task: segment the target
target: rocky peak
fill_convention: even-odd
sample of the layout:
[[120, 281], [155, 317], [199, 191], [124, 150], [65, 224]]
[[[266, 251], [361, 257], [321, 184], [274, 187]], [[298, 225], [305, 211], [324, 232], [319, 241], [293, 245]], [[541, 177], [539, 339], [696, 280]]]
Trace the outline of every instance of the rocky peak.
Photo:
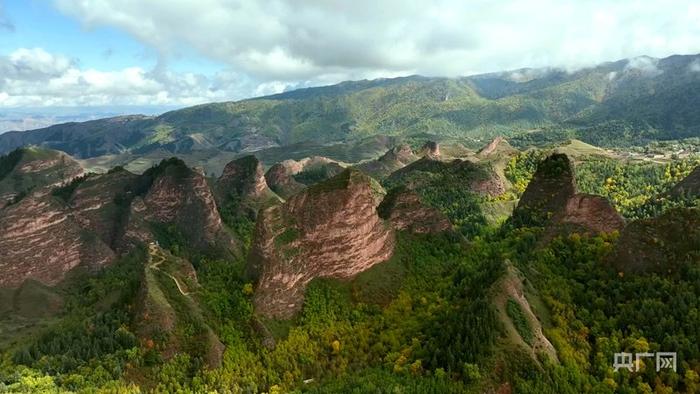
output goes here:
[[109, 246], [115, 248], [123, 234], [123, 225], [128, 214], [128, 210], [125, 205], [126, 201], [120, 200], [121, 194], [137, 181], [138, 176], [128, 171], [121, 169], [117, 169], [104, 174], [90, 176], [78, 185], [68, 200], [74, 220], [79, 223], [81, 227], [93, 233]]
[[84, 263], [88, 268], [95, 269], [108, 265], [114, 258], [114, 253], [100, 238], [82, 228], [73, 218], [68, 207], [53, 196], [48, 188], [26, 196], [20, 201], [0, 211], [0, 273], [0, 287], [17, 287], [29, 278], [48, 285], [54, 285], [64, 279], [66, 273]]
[[204, 176], [200, 173], [189, 168], [181, 160], [171, 159], [160, 164], [149, 189], [142, 199], [146, 209], [144, 217], [146, 221], [163, 224], [175, 224], [194, 246], [200, 248], [207, 248], [222, 243], [226, 247], [233, 247], [233, 241], [224, 229], [214, 197]]
[[257, 222], [250, 260], [252, 271], [259, 276], [254, 302], [257, 311], [266, 317], [289, 318], [301, 308], [305, 289], [310, 280], [318, 277], [349, 278], [390, 257], [393, 251], [394, 241], [393, 231], [378, 217], [375, 185], [370, 178], [356, 170], [348, 169], [335, 177], [307, 188], [281, 205], [273, 206], [262, 211]]
[[264, 176], [270, 188], [281, 197], [288, 198], [298, 193], [308, 185], [329, 178], [342, 172], [343, 168], [339, 163], [328, 158], [320, 156], [313, 156], [298, 160], [285, 160], [272, 166]]
[[266, 182], [273, 191], [284, 198], [288, 198], [304, 189], [304, 185], [294, 179], [289, 168], [282, 163], [277, 163], [269, 168], [265, 176]]
[[90, 269], [99, 269], [111, 263], [118, 254], [126, 253], [139, 242], [148, 242], [155, 239], [153, 224], [175, 225], [190, 245], [210, 251], [214, 248], [223, 252], [236, 252], [235, 242], [223, 228], [215, 201], [205, 178], [201, 173], [189, 168], [180, 160], [170, 159], [138, 176], [118, 167], [105, 174], [80, 177], [58, 188], [46, 186], [30, 193], [15, 203], [0, 209], [0, 270], [5, 273], [0, 279], [0, 287], [16, 287], [29, 278], [47, 285], [55, 285], [63, 280], [67, 272], [79, 266]]
[[217, 188], [220, 194], [228, 195], [232, 193], [238, 196], [246, 198], [258, 198], [263, 196], [269, 192], [262, 163], [254, 156], [249, 155], [230, 162], [226, 165], [221, 176], [217, 179]]
[[408, 144], [402, 144], [392, 148], [383, 155], [379, 160], [386, 162], [398, 162], [404, 165], [406, 165], [416, 160], [416, 157], [413, 152], [411, 148]]
[[395, 171], [396, 171], [417, 160], [417, 158], [408, 144], [402, 144], [392, 148], [376, 160], [367, 161], [356, 166], [360, 170], [377, 179], [381, 179], [385, 178]]
[[576, 193], [576, 186], [573, 165], [566, 154], [555, 153], [541, 162], [522, 196], [514, 213], [515, 224], [544, 226], [546, 230], [542, 241], [547, 241], [556, 236], [573, 232], [589, 235], [605, 232], [620, 231], [625, 225], [625, 221], [605, 197], [581, 193]]
[[523, 194], [514, 212], [515, 223], [526, 224], [543, 225], [549, 218], [567, 205], [568, 200], [576, 194], [573, 165], [567, 156], [563, 154], [553, 154], [540, 162], [534, 175]]

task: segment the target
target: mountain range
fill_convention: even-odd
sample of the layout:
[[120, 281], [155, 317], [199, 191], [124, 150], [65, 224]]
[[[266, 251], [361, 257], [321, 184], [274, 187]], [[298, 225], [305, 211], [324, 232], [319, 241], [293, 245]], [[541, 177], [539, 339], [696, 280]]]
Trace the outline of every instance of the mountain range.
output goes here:
[[496, 135], [512, 136], [511, 142], [520, 147], [541, 143], [576, 138], [599, 146], [642, 145], [654, 140], [680, 139], [697, 136], [700, 130], [700, 55], [677, 55], [661, 59], [642, 57], [611, 62], [574, 71], [554, 69], [526, 69], [456, 78], [411, 76], [398, 78], [344, 82], [336, 85], [303, 89], [240, 101], [205, 104], [173, 111], [157, 116], [131, 115], [84, 122], [72, 122], [29, 131], [3, 133], [0, 137], [0, 154], [25, 145], [38, 145], [63, 151], [79, 159], [88, 159], [110, 155], [110, 164], [122, 164], [134, 158], [172, 154], [195, 158], [222, 154], [228, 158], [250, 152], [271, 149], [283, 150], [290, 147], [309, 146], [319, 150], [329, 145], [385, 136], [405, 138], [428, 135], [435, 139], [458, 138], [470, 148], [475, 148]]

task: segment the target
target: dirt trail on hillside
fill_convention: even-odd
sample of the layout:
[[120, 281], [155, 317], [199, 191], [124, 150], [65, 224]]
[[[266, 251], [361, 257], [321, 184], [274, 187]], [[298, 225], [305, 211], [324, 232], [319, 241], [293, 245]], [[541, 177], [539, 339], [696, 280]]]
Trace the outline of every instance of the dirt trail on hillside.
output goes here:
[[152, 242], [149, 246], [149, 262], [148, 267], [159, 271], [166, 275], [174, 281], [180, 293], [185, 296], [188, 296], [194, 292], [187, 292], [183, 290], [183, 287], [177, 279], [169, 273], [159, 268], [159, 266], [166, 261], [165, 257], [161, 248]]

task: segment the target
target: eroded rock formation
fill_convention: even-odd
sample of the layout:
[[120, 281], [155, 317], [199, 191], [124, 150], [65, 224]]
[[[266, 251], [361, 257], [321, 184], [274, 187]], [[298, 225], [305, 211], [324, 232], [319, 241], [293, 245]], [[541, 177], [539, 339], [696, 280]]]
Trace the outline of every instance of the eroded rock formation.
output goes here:
[[231, 162], [226, 165], [221, 176], [217, 179], [217, 190], [219, 195], [223, 197], [233, 194], [243, 199], [258, 199], [269, 195], [269, 189], [265, 177], [264, 169], [262, 163], [253, 155], [240, 158]]
[[532, 179], [521, 197], [513, 216], [517, 224], [542, 225], [555, 214], [566, 207], [569, 199], [576, 194], [576, 190], [573, 165], [565, 154], [553, 154], [540, 163]]
[[73, 218], [68, 208], [55, 199], [48, 190], [30, 194], [19, 202], [0, 211], [0, 283], [0, 287], [16, 287], [29, 278], [34, 279], [48, 285], [53, 285], [63, 280], [67, 272], [84, 263], [88, 268], [97, 269], [110, 263], [115, 257], [111, 249], [98, 237], [82, 228]]
[[209, 248], [221, 243], [228, 247], [233, 247], [234, 243], [232, 239], [224, 229], [214, 197], [203, 174], [191, 169], [180, 162], [175, 164], [168, 165], [155, 180], [143, 199], [146, 209], [144, 213], [144, 219], [148, 222], [164, 224], [174, 224], [187, 238], [194, 247], [202, 249]]
[[491, 141], [485, 146], [477, 152], [477, 156], [481, 158], [485, 158], [490, 157], [497, 155], [510, 155], [518, 151], [510, 145], [503, 137], [499, 136]]
[[543, 241], [547, 242], [558, 235], [565, 235], [573, 232], [584, 235], [592, 235], [604, 232], [620, 231], [625, 227], [625, 221], [605, 197], [589, 194], [577, 193], [573, 165], [565, 154], [553, 154], [540, 163], [533, 177], [522, 196], [514, 213], [515, 224], [545, 226]]
[[306, 285], [314, 278], [349, 278], [392, 256], [394, 237], [391, 228], [382, 221], [376, 210], [376, 195], [370, 178], [356, 170], [348, 169], [335, 177], [315, 185], [292, 197], [286, 203], [269, 208], [261, 212], [257, 225], [250, 260], [252, 269], [259, 277], [254, 300], [257, 312], [267, 317], [289, 318], [301, 308]]
[[395, 171], [398, 170], [415, 161], [417, 158], [408, 144], [402, 144], [391, 149], [377, 159], [362, 163], [357, 166], [358, 169], [377, 179], [382, 179], [388, 176]]
[[547, 226], [546, 236], [551, 237], [557, 235], [574, 232], [581, 234], [592, 235], [603, 232], [608, 233], [621, 230], [625, 227], [625, 222], [621, 215], [614, 208], [607, 199], [601, 196], [579, 193], [569, 198], [564, 209], [553, 215]]
[[[62, 281], [68, 272], [78, 267], [95, 270], [110, 264], [117, 256], [128, 252], [139, 243], [155, 240], [154, 225], [175, 226], [191, 247], [235, 253], [236, 245], [231, 236], [224, 230], [213, 195], [203, 175], [187, 167], [180, 160], [169, 160], [139, 176], [122, 169], [116, 169], [106, 174], [89, 176], [57, 189], [51, 184], [35, 190], [15, 203], [0, 209], [0, 270], [4, 271], [0, 279], [0, 287], [16, 287], [29, 278], [48, 285], [54, 285]], [[33, 168], [48, 168], [34, 162]]]

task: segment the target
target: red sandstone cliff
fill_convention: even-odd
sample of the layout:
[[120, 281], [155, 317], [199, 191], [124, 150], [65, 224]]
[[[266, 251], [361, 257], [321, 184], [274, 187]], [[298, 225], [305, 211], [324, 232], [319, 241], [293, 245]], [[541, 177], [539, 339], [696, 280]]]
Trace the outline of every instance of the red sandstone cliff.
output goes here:
[[355, 170], [348, 169], [335, 177], [311, 187], [289, 199], [286, 203], [262, 211], [257, 224], [251, 255], [251, 264], [259, 276], [254, 302], [257, 312], [267, 317], [289, 318], [302, 307], [304, 289], [312, 279], [321, 277], [350, 278], [391, 256], [394, 244], [393, 232], [379, 217], [376, 210], [376, 196], [370, 178]]

